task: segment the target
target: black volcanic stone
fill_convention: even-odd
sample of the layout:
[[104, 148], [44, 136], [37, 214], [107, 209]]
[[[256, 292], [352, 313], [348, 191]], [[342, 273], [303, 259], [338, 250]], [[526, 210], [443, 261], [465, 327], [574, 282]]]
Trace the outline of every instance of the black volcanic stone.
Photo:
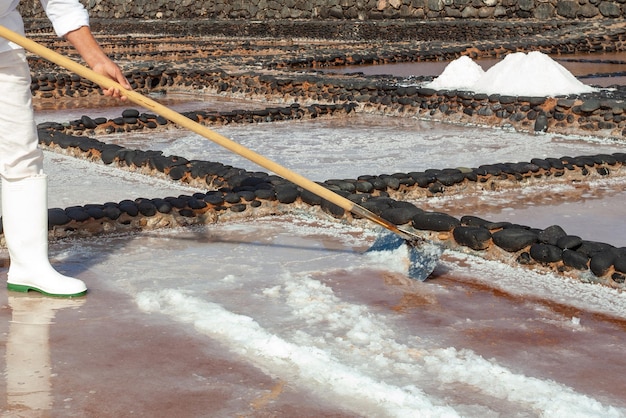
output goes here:
[[588, 256], [588, 257], [592, 257], [595, 253], [612, 250], [614, 248], [612, 245], [605, 243], [593, 241], [583, 240], [582, 244], [578, 247], [576, 251], [580, 252]]
[[380, 217], [384, 211], [391, 208], [392, 203], [392, 199], [385, 197], [373, 197], [361, 203], [361, 207], [362, 206]]
[[249, 202], [255, 199], [256, 197], [256, 195], [254, 191], [237, 191], [236, 193], [244, 200]]
[[408, 174], [416, 183], [419, 187], [424, 188], [426, 187], [436, 179], [436, 175], [434, 174], [422, 172], [412, 172]]
[[547, 161], [543, 159], [536, 158], [532, 158], [534, 159], [531, 159], [531, 163], [534, 164], [540, 168], [546, 170], [550, 170], [551, 168], [551, 164]]
[[170, 203], [163, 199], [159, 198], [156, 198], [152, 200], [152, 202], [159, 213], [163, 213], [165, 214], [170, 213], [172, 209], [172, 205]]
[[491, 231], [496, 229], [500, 229], [507, 226], [512, 224], [509, 222], [492, 222], [481, 218], [476, 216], [466, 215], [461, 218], [461, 225], [466, 226], [478, 226], [483, 227]]
[[60, 146], [60, 147], [65, 149], [71, 147], [78, 147], [81, 142], [81, 138], [68, 135], [58, 135], [54, 137], [54, 142]]
[[98, 126], [96, 122], [88, 116], [84, 115], [80, 119], [85, 128], [90, 129], [94, 129]]
[[619, 162], [623, 164], [626, 163], [626, 153], [615, 153], [611, 155]]
[[546, 132], [548, 127], [548, 119], [546, 115], [542, 113], [537, 116], [537, 117], [534, 124], [534, 128], [533, 128], [535, 132]]
[[127, 165], [130, 166], [133, 164], [133, 160], [138, 153], [140, 153], [140, 151], [136, 150], [125, 150], [123, 156], [124, 154], [124, 160]]
[[192, 197], [193, 198], [191, 198], [187, 200], [187, 204], [191, 209], [196, 210], [202, 209], [206, 207], [207, 203], [203, 200]]
[[374, 190], [374, 186], [368, 181], [362, 180], [360, 180], [355, 183], [356, 189], [357, 192], [364, 193], [369, 193], [373, 191]]
[[499, 176], [502, 172], [502, 168], [497, 165], [482, 165], [477, 168], [484, 170], [484, 173], [487, 174], [494, 176]]
[[398, 190], [401, 184], [399, 179], [391, 176], [387, 176], [389, 177], [384, 177], [384, 180], [387, 187], [393, 190]]
[[289, 204], [293, 203], [297, 199], [300, 194], [296, 186], [290, 185], [281, 185], [275, 187], [276, 198], [279, 202], [285, 204]]
[[422, 230], [435, 231], [450, 231], [460, 225], [460, 221], [457, 219], [445, 213], [435, 212], [424, 212], [413, 217], [412, 223], [414, 228]]
[[610, 173], [609, 169], [605, 167], [598, 167], [596, 170], [599, 175], [604, 176], [609, 175]]
[[137, 118], [140, 116], [140, 112], [138, 110], [134, 109], [127, 109], [122, 112], [122, 117], [125, 118]]
[[593, 273], [597, 276], [602, 276], [606, 274], [616, 258], [616, 252], [610, 249], [609, 250], [599, 251], [592, 255], [590, 260], [589, 267]]
[[195, 217], [195, 212], [192, 210], [188, 208], [182, 208], [184, 209], [180, 209], [178, 213], [182, 216], [185, 217]]
[[437, 180], [445, 186], [451, 186], [458, 183], [461, 183], [465, 178], [464, 174], [460, 170], [454, 169], [446, 170], [436, 175]]
[[[307, 190], [303, 190], [300, 194], [302, 201], [309, 205], [313, 206], [317, 205], [321, 205], [322, 199], [322, 198], [315, 194]], [[278, 193], [276, 193], [276, 197], [278, 200]]]
[[489, 230], [480, 226], [457, 226], [453, 231], [453, 237], [458, 244], [476, 250], [484, 250], [489, 247], [492, 236]]
[[104, 212], [101, 207], [97, 206], [85, 206], [85, 210], [88, 215], [92, 218], [97, 220], [102, 218], [105, 216]]
[[79, 149], [84, 152], [86, 152], [92, 150], [96, 150], [100, 151], [104, 148], [104, 144], [92, 138], [85, 138], [79, 145]]
[[339, 206], [325, 199], [322, 199], [321, 206], [322, 209], [333, 216], [339, 218], [344, 216], [345, 214], [345, 210]]
[[562, 237], [557, 240], [556, 244], [559, 248], [566, 249], [571, 249], [575, 250], [581, 246], [583, 241], [579, 236], [567, 235]]
[[118, 152], [124, 148], [120, 146], [113, 144], [108, 144], [103, 147], [101, 154], [101, 160], [107, 165], [112, 163], [118, 155]]
[[529, 253], [532, 258], [537, 261], [541, 263], [551, 263], [556, 262], [561, 260], [562, 254], [562, 249], [554, 245], [542, 243], [536, 243], [531, 245]]
[[435, 181], [428, 186], [428, 190], [433, 194], [442, 193], [445, 191], [445, 187], [441, 182], [437, 181]]
[[521, 253], [520, 253], [516, 260], [519, 264], [526, 265], [530, 265], [534, 263], [534, 261], [530, 255], [529, 252], [525, 251]]
[[424, 211], [414, 206], [411, 207], [394, 207], [388, 208], [383, 210], [380, 216], [383, 218], [396, 225], [402, 225], [410, 222], [414, 216]]
[[222, 205], [224, 202], [224, 197], [222, 193], [220, 192], [208, 192], [204, 198], [204, 201], [212, 205], [217, 206]]
[[114, 220], [118, 219], [122, 212], [117, 205], [105, 205], [103, 209], [103, 212], [108, 219]]
[[379, 177], [376, 177], [371, 180], [371, 184], [373, 185], [374, 189], [379, 190], [386, 190], [387, 186], [387, 182], [383, 178]]
[[464, 172], [463, 174], [466, 179], [472, 182], [474, 182], [478, 181], [478, 175], [474, 171]]
[[600, 101], [596, 99], [590, 99], [583, 102], [580, 107], [580, 110], [587, 113], [590, 113], [600, 108]]
[[259, 199], [266, 200], [274, 200], [276, 199], [276, 195], [274, 190], [272, 189], [258, 189], [254, 191], [255, 196]]
[[166, 197], [165, 200], [174, 208], [179, 209], [183, 209], [187, 207], [187, 199], [180, 197]]
[[139, 212], [138, 208], [135, 202], [129, 200], [125, 200], [120, 202], [118, 206], [121, 211], [126, 213], [131, 216], [137, 216]]
[[568, 249], [564, 249], [562, 253], [562, 258], [564, 265], [574, 268], [578, 270], [585, 270], [589, 268], [588, 266], [589, 258], [588, 256], [579, 252], [572, 250]]
[[557, 225], [553, 225], [548, 227], [542, 231], [538, 233], [538, 238], [540, 242], [552, 245], [557, 245], [558, 240], [563, 237], [567, 235], [563, 228]]
[[615, 258], [613, 262], [613, 263], [615, 270], [622, 273], [626, 273], [626, 253], [622, 252], [620, 252]]
[[233, 212], [239, 213], [245, 211], [248, 205], [241, 203], [237, 204], [231, 205], [229, 209]]
[[333, 185], [338, 187], [341, 191], [342, 190], [349, 192], [354, 192], [356, 189], [355, 182], [343, 180], [327, 180], [325, 183], [329, 185]]
[[357, 204], [357, 205], [361, 205], [373, 196], [366, 194], [350, 194], [346, 196], [347, 199]]
[[67, 224], [72, 220], [66, 213], [63, 209], [59, 208], [53, 208], [48, 210], [48, 227], [49, 229], [54, 226], [58, 226]]
[[553, 158], [546, 158], [545, 160], [550, 163], [551, 167], [555, 169], [559, 169], [559, 170], [564, 168], [564, 165], [561, 159]]
[[149, 162], [151, 157], [158, 155], [158, 154], [153, 151], [149, 152], [148, 152], [137, 150], [131, 160], [132, 164], [137, 167], [141, 167], [145, 165]]
[[240, 194], [229, 192], [231, 193], [226, 193], [224, 196], [224, 201], [231, 204], [235, 204], [240, 203], [241, 199], [239, 195]]
[[212, 173], [211, 168], [213, 163], [201, 161], [193, 160], [195, 161], [190, 161], [189, 167], [189, 171], [193, 179], [194, 178], [203, 178]]
[[78, 222], [82, 222], [87, 220], [91, 218], [90, 217], [88, 213], [81, 207], [70, 207], [65, 209], [65, 211], [68, 217]]
[[179, 180], [185, 176], [185, 175], [188, 171], [188, 167], [182, 165], [178, 165], [171, 168], [168, 174], [173, 180]]
[[144, 216], [148, 216], [148, 217], [156, 215], [157, 211], [157, 208], [155, 204], [149, 200], [145, 199], [142, 199], [142, 200], [138, 202], [137, 207], [139, 212]]
[[516, 228], [506, 228], [492, 234], [493, 242], [499, 247], [510, 252], [516, 252], [538, 241], [538, 238], [536, 233], [526, 229]]

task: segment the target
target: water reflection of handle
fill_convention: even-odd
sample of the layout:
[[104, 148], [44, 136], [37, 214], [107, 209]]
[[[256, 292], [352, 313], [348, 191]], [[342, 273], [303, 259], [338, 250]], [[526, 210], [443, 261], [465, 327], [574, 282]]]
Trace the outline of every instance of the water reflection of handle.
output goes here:
[[70, 307], [80, 307], [85, 301], [81, 299], [58, 299], [25, 295], [14, 296], [10, 295], [8, 299], [12, 311], [12, 315], [6, 347], [7, 413], [10, 414], [14, 411], [43, 411], [51, 409], [53, 398], [51, 390], [51, 367], [49, 341], [50, 326], [57, 310]]

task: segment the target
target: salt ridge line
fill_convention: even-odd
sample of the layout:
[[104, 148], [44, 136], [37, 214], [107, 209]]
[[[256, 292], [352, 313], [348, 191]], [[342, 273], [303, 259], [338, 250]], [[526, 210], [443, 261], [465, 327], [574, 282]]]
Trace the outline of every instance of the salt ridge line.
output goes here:
[[[339, 358], [361, 356], [366, 369], [377, 367], [381, 370], [361, 370], [365, 372], [379, 374], [390, 369], [391, 374], [403, 374], [411, 381], [418, 380], [422, 382], [439, 381], [445, 384], [456, 383], [465, 383], [488, 396], [518, 404], [522, 408], [540, 412], [547, 417], [563, 416], [608, 417], [621, 415], [614, 407], [606, 408], [590, 397], [577, 393], [570, 388], [550, 380], [544, 380], [514, 373], [504, 367], [487, 360], [468, 349], [457, 350], [453, 347], [432, 350], [408, 346], [395, 341], [393, 332], [386, 324], [390, 320], [380, 321], [380, 315], [373, 314], [366, 306], [347, 303], [339, 299], [328, 286], [307, 277], [285, 282], [284, 289], [287, 304], [292, 307], [292, 312], [307, 324], [326, 326], [322, 333], [331, 331], [348, 339], [332, 346], [333, 356]], [[307, 334], [299, 330], [299, 344], [314, 345], [317, 338], [302, 338]], [[342, 353], [335, 352], [337, 346], [346, 352]], [[419, 350], [420, 356], [412, 355]], [[393, 369], [401, 362], [397, 370]]]
[[[333, 391], [342, 406], [356, 412], [368, 411], [382, 416], [405, 417], [416, 417], [417, 411], [429, 411], [422, 416], [435, 417], [455, 417], [459, 415], [450, 407], [433, 405], [427, 396], [417, 390], [409, 391], [374, 380], [337, 361], [328, 353], [318, 348], [296, 345], [266, 331], [252, 318], [230, 312], [219, 305], [188, 296], [175, 289], [165, 289], [158, 292], [140, 292], [136, 298], [139, 307], [146, 312], [158, 312], [169, 315], [182, 322], [192, 324], [198, 331], [216, 338], [224, 343], [234, 352], [247, 359], [268, 374], [278, 376], [287, 381], [297, 381], [320, 394], [325, 393], [326, 400], [329, 389]], [[326, 375], [320, 375], [320, 370], [326, 370]]]
[[[377, 370], [363, 370], [343, 363], [341, 357], [356, 355], [354, 349], [331, 346], [332, 352], [314, 346], [318, 337], [312, 338], [302, 330], [296, 331], [298, 344], [291, 342], [262, 328], [253, 318], [229, 312], [220, 305], [187, 296], [178, 290], [167, 289], [157, 292], [141, 292], [135, 298], [141, 310], [167, 314], [182, 322], [193, 324], [197, 330], [223, 342], [234, 352], [246, 358], [268, 373], [289, 380], [294, 380], [314, 391], [333, 391], [339, 403], [357, 412], [377, 412], [386, 416], [415, 416], [416, 410], [427, 416], [458, 416], [451, 408], [434, 405], [428, 396], [413, 385], [398, 386], [375, 380], [368, 374]], [[576, 416], [584, 411], [586, 417], [619, 417], [621, 412], [612, 407], [605, 407], [595, 400], [557, 383], [516, 374], [503, 367], [486, 360], [469, 350], [458, 350], [451, 348], [423, 350], [423, 360], [410, 360], [410, 355], [405, 357], [402, 366], [408, 377], [419, 376], [447, 384], [464, 382], [488, 396], [513, 402], [523, 409], [542, 411], [548, 416]], [[309, 278], [304, 284], [290, 283], [284, 288], [291, 288], [293, 292], [311, 296], [306, 287], [314, 287], [316, 302], [322, 304], [318, 309], [336, 310], [337, 299], [329, 289], [323, 291], [325, 286]], [[353, 318], [346, 323], [347, 328], [353, 327], [354, 331], [345, 334], [363, 343], [361, 336], [366, 328], [369, 335], [376, 333], [389, 333], [388, 329], [378, 327], [375, 320], [369, 321], [365, 328], [350, 324]], [[383, 342], [395, 350], [405, 353], [415, 349], [396, 342], [391, 338], [382, 338]], [[342, 312], [353, 309], [359, 319], [364, 312], [371, 318], [377, 318], [357, 305], [344, 303]], [[363, 353], [366, 369], [374, 366], [370, 360], [379, 343]], [[318, 312], [300, 310], [301, 319], [319, 319]], [[387, 366], [381, 365], [381, 369], [388, 370]]]

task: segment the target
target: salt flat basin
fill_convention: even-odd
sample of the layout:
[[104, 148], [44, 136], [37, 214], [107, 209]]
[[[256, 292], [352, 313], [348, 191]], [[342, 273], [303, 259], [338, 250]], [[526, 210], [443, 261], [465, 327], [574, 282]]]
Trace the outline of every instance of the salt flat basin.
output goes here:
[[[38, 304], [55, 315], [46, 325], [48, 344], [38, 345], [45, 382], [34, 396], [51, 415], [82, 416], [98, 413], [104, 416], [291, 416], [296, 410], [300, 416], [415, 416], [416, 411], [433, 416], [625, 416], [626, 406], [623, 395], [625, 304], [623, 293], [448, 251], [429, 281], [419, 284], [408, 279], [393, 254], [376, 258], [364, 253], [379, 232], [304, 213], [198, 227], [59, 241], [51, 243], [52, 262], [63, 272], [85, 279], [91, 291], [82, 305], [64, 308]], [[552, 156], [623, 152], [624, 143], [583, 138], [515, 133], [492, 129], [445, 125], [409, 119], [379, 118], [368, 115], [336, 120], [301, 121], [215, 128], [220, 132], [316, 180], [502, 162]], [[534, 197], [547, 194], [545, 187], [529, 188], [511, 195], [483, 196], [489, 205], [472, 205], [471, 199], [433, 199], [428, 205], [488, 217], [495, 221], [505, 216], [524, 224], [558, 223], [568, 230], [577, 224], [582, 237], [606, 242], [625, 236], [617, 219], [623, 219], [620, 183], [602, 182], [578, 201], [565, 191], [551, 200]], [[46, 152], [51, 207], [191, 193], [193, 189], [109, 167]], [[201, 158], [256, 170], [254, 166], [196, 136], [170, 130], [164, 133], [117, 134], [100, 139], [192, 158]], [[15, 341], [14, 312], [25, 303], [0, 291], [0, 334], [8, 341]], [[6, 346], [0, 344], [0, 357], [5, 359], [5, 378], [0, 380], [0, 393], [8, 393], [3, 409], [18, 411], [14, 368], [8, 368]], [[64, 121], [62, 112], [48, 117]], [[583, 214], [595, 222], [581, 222]]]
[[[251, 415], [286, 416], [296, 409], [306, 416], [410, 416], [417, 411], [434, 416], [482, 416], [539, 415], [538, 411], [556, 410], [569, 416], [584, 411], [586, 416], [621, 416], [626, 406], [621, 396], [624, 296], [613, 291], [456, 254], [446, 254], [431, 280], [421, 284], [407, 279], [391, 258], [374, 260], [361, 252], [372, 238], [372, 232], [304, 215], [296, 216], [56, 243], [52, 255], [63, 271], [86, 280], [91, 290], [84, 305], [74, 309], [59, 309], [49, 329], [51, 365], [50, 411], [78, 417], [95, 406], [108, 417], [130, 413], [201, 416], [208, 410], [215, 416]], [[4, 292], [0, 300], [3, 334], [11, 339], [9, 304], [15, 309], [15, 300], [6, 301]], [[76, 364], [85, 366], [77, 374]]]
[[[418, 171], [435, 168], [477, 167], [482, 164], [526, 161], [535, 158], [587, 155], [602, 153], [624, 152], [626, 144], [612, 140], [510, 132], [495, 129], [450, 125], [410, 119], [363, 115], [342, 119], [283, 122], [267, 125], [244, 125], [216, 127], [216, 131], [313, 180], [322, 181], [332, 178], [356, 178], [360, 175]], [[625, 244], [626, 224], [620, 221], [626, 213], [626, 209], [619, 203], [624, 193], [624, 181], [598, 183], [580, 195], [573, 193], [571, 198], [567, 187], [524, 188], [504, 195], [500, 192], [477, 195], [464, 195], [457, 198], [436, 199], [415, 203], [431, 210], [444, 210], [458, 217], [471, 214], [496, 221], [505, 220], [543, 228], [557, 223], [570, 233], [620, 246]], [[200, 136], [183, 132], [168, 132], [155, 137], [142, 134], [108, 136], [106, 140], [139, 149], [158, 149], [167, 154], [220, 162], [254, 171], [261, 170], [257, 165], [228, 151]], [[546, 197], [541, 204], [533, 201], [536, 196]]]

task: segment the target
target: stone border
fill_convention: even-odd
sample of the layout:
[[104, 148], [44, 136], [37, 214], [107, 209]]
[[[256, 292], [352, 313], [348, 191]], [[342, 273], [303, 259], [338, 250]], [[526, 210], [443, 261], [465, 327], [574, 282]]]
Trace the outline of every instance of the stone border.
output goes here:
[[[549, 19], [553, 18], [570, 19], [620, 18], [626, 16], [623, 3], [619, 1], [607, 1], [583, 3], [571, 0], [553, 0], [548, 2], [528, 0], [518, 1], [496, 0], [486, 0], [479, 2], [471, 2], [467, 0], [385, 0], [362, 2], [343, 2], [319, 0], [311, 0], [298, 2], [251, 0], [236, 2], [228, 2], [177, 0], [137, 1], [131, 3], [121, 0], [83, 0], [91, 16], [99, 18], [174, 19], [206, 19], [231, 20], [317, 19], [375, 21], [400, 19], [419, 20], [430, 20], [448, 18], [461, 19], [517, 19], [522, 18]], [[36, 0], [23, 0], [20, 9], [25, 17], [38, 18], [44, 13]]]
[[[569, 235], [557, 225], [542, 230], [507, 222], [493, 222], [469, 215], [458, 219], [445, 213], [425, 211], [408, 201], [396, 200], [393, 196], [407, 197], [411, 190], [423, 190], [426, 196], [455, 191], [454, 186], [463, 183], [463, 190], [470, 184], [492, 188], [498, 184], [507, 187], [541, 178], [553, 179], [564, 178], [569, 182], [595, 176], [626, 176], [626, 153], [606, 155], [537, 159], [526, 162], [488, 165], [469, 170], [449, 169], [379, 176], [363, 176], [353, 180], [328, 180], [322, 183], [326, 187], [398, 225], [449, 248], [519, 265], [523, 265], [617, 288], [626, 287], [626, 249]], [[41, 143], [48, 149], [95, 162], [110, 164], [144, 174], [157, 176], [199, 187], [206, 186], [211, 191], [165, 198], [126, 200], [121, 202], [50, 209], [49, 214], [51, 236], [56, 238], [199, 224], [207, 224], [228, 220], [302, 211], [323, 213], [348, 222], [362, 222], [335, 205], [279, 177], [262, 172], [252, 172], [216, 162], [189, 160], [179, 156], [165, 156], [159, 151], [130, 150], [120, 146], [105, 144], [92, 138], [73, 136], [43, 128], [39, 131]]]
[[[205, 124], [220, 123], [246, 116], [251, 123], [280, 117], [291, 118], [312, 117], [339, 111], [349, 113], [353, 110], [360, 112], [406, 116], [457, 123], [513, 128], [520, 131], [589, 135], [623, 139], [626, 132], [626, 86], [618, 86], [593, 93], [552, 98], [478, 94], [473, 92], [436, 90], [419, 86], [430, 78], [368, 77], [358, 74], [344, 76], [315, 74], [271, 75], [251, 72], [240, 74], [221, 71], [179, 71], [154, 69], [150, 71], [138, 71], [127, 74], [134, 87], [143, 91], [165, 92], [173, 88], [192, 90], [200, 89], [209, 93], [262, 100], [270, 98], [291, 104], [291, 109], [269, 108], [260, 110], [255, 114], [242, 111], [218, 114], [200, 111], [186, 113], [191, 118]], [[93, 94], [99, 91], [99, 87], [72, 76], [61, 74], [33, 78], [32, 88], [34, 95], [40, 98], [79, 97]], [[73, 122], [69, 127], [55, 127], [69, 133], [105, 131], [110, 133], [115, 131], [153, 128], [167, 123], [153, 115], [144, 117], [140, 124], [132, 118], [107, 121], [88, 119]]]

